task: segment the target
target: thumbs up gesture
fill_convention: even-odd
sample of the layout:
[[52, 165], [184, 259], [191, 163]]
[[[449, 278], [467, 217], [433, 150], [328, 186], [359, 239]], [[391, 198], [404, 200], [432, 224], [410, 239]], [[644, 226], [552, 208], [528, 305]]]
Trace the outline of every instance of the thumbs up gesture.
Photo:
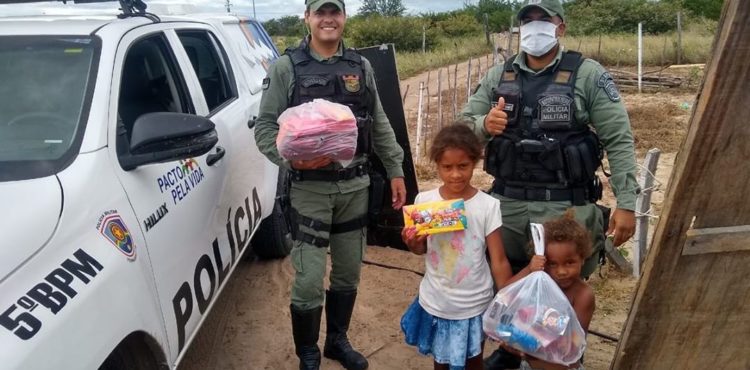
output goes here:
[[485, 129], [490, 135], [495, 136], [500, 135], [505, 129], [507, 125], [507, 113], [503, 110], [505, 106], [505, 101], [503, 97], [500, 97], [497, 102], [497, 105], [490, 109], [484, 120], [484, 125]]

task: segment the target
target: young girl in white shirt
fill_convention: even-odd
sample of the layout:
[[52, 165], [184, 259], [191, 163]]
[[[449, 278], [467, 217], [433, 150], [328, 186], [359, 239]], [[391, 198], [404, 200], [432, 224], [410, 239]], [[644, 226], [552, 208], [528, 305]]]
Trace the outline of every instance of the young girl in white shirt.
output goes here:
[[[464, 198], [467, 223], [465, 230], [422, 236], [418, 235], [415, 227], [406, 227], [402, 232], [402, 238], [413, 253], [425, 256], [426, 273], [420, 285], [419, 296], [410, 306], [401, 319], [401, 326], [408, 344], [417, 346], [420, 353], [433, 356], [435, 369], [482, 369], [482, 355], [484, 336], [482, 329], [482, 315], [494, 296], [493, 284], [499, 289], [508, 283], [512, 275], [511, 268], [504, 251], [500, 228], [502, 224], [499, 200], [473, 187], [470, 182], [475, 168], [482, 155], [482, 144], [467, 125], [458, 123], [442, 128], [434, 139], [430, 152], [430, 159], [436, 163], [439, 177], [443, 183], [439, 188], [417, 194], [416, 203]], [[490, 263], [485, 257], [489, 251]]]

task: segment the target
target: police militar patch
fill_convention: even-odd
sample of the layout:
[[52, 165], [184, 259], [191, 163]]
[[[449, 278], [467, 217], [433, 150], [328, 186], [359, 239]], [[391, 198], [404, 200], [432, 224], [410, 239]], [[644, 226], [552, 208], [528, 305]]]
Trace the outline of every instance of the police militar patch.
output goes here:
[[547, 96], [539, 99], [540, 121], [543, 122], [567, 122], [571, 121], [571, 115], [574, 102], [572, 98], [562, 95], [554, 95], [552, 96]]
[[616, 86], [613, 81], [612, 82], [605, 86], [604, 89], [607, 95], [611, 101], [615, 102], [619, 102], [621, 98], [618, 90]]
[[360, 79], [361, 78], [357, 75], [343, 75], [342, 77], [344, 84], [345, 89], [349, 92], [354, 93], [359, 92], [361, 88]]
[[601, 88], [605, 87], [608, 83], [609, 81], [613, 81], [613, 78], [609, 72], [604, 72], [599, 78], [597, 82], [597, 86]]
[[618, 90], [616, 86], [613, 78], [609, 72], [604, 72], [597, 81], [597, 87], [603, 88], [605, 92], [611, 101], [615, 102], [619, 102], [621, 98]]

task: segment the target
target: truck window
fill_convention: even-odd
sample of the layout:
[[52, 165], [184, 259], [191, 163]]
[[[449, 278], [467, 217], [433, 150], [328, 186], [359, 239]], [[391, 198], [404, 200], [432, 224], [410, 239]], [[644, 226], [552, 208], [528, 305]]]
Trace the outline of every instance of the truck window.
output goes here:
[[177, 68], [175, 59], [163, 35], [159, 34], [142, 39], [133, 44], [127, 53], [123, 67], [120, 90], [118, 114], [129, 137], [132, 132], [133, 125], [137, 118], [146, 113], [160, 112], [195, 113], [188, 96], [185, 82]]
[[236, 86], [233, 82], [235, 78], [231, 78], [231, 70], [224, 51], [211, 33], [201, 30], [177, 31], [180, 40], [189, 58], [198, 78], [210, 112], [212, 112], [227, 102], [237, 97]]
[[60, 36], [41, 36], [0, 36], [0, 181], [14, 181], [47, 176], [60, 171], [75, 159], [83, 137], [96, 78], [100, 49], [100, 39], [84, 35]]
[[251, 21], [242, 22], [242, 26], [250, 33], [255, 41], [261, 43], [267, 47], [271, 50], [273, 55], [271, 59], [278, 58], [279, 54], [272, 40], [262, 27], [257, 22]]

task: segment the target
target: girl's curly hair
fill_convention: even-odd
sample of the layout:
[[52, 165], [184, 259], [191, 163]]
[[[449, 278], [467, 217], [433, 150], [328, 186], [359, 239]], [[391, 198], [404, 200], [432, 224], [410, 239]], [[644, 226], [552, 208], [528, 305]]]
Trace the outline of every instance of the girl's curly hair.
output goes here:
[[483, 147], [479, 139], [469, 127], [465, 121], [457, 121], [452, 124], [444, 127], [437, 133], [432, 143], [429, 154], [431, 160], [437, 163], [447, 149], [459, 149], [464, 151], [475, 164], [482, 158], [483, 151]]
[[571, 207], [560, 217], [548, 221], [543, 224], [544, 230], [544, 240], [546, 246], [551, 242], [572, 242], [576, 247], [576, 252], [580, 255], [583, 260], [591, 254], [592, 244], [589, 233], [579, 222], [575, 220], [574, 211]]

